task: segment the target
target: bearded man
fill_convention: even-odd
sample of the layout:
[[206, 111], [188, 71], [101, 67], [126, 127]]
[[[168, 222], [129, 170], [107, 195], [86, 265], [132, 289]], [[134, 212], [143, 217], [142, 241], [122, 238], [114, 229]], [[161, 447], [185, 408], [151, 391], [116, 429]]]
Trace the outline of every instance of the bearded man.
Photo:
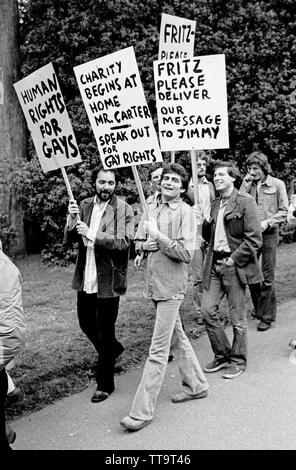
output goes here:
[[72, 285], [73, 289], [77, 290], [77, 310], [79, 323], [82, 330], [93, 344], [98, 353], [98, 359], [96, 367], [96, 376], [97, 388], [90, 400], [95, 403], [105, 400], [114, 390], [114, 366], [116, 357], [120, 355], [124, 348], [115, 338], [115, 325], [118, 314], [120, 296], [126, 292], [127, 284], [127, 272], [130, 244], [134, 234], [134, 220], [132, 208], [124, 201], [114, 194], [116, 186], [116, 175], [114, 170], [105, 171], [101, 164], [92, 171], [92, 181], [95, 191], [95, 195], [82, 201], [80, 208], [75, 200], [70, 200], [68, 208], [69, 213], [65, 230], [66, 240], [73, 240], [78, 239], [78, 255]]

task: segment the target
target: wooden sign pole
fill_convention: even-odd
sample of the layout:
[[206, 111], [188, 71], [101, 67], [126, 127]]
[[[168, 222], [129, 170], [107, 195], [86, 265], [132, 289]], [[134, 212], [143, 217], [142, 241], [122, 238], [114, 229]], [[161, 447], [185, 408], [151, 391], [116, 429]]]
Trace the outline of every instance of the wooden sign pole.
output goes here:
[[[70, 201], [71, 200], [75, 200], [73, 194], [68, 177], [67, 173], [66, 172], [64, 167], [61, 167], [61, 170], [66, 186]], [[77, 220], [80, 221], [80, 217], [78, 213], [77, 216]]]
[[148, 210], [145, 198], [143, 191], [142, 185], [139, 176], [138, 171], [136, 166], [132, 166], [132, 169], [138, 192], [140, 197], [140, 199], [145, 215], [145, 216], [148, 221], [149, 217]]
[[74, 198], [70, 184], [67, 173], [66, 172], [64, 167], [61, 168], [61, 169], [63, 177], [65, 182], [69, 197], [72, 200], [74, 200]]
[[171, 163], [175, 163], [175, 151], [171, 151]]

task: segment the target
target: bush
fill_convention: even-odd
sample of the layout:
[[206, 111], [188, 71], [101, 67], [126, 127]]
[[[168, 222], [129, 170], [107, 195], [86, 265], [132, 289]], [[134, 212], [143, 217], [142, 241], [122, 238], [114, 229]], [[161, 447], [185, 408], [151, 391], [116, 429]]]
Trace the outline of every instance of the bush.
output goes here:
[[294, 227], [290, 227], [287, 222], [280, 224], [279, 237], [279, 243], [282, 244], [288, 243], [292, 243], [296, 241], [296, 228]]
[[[88, 172], [100, 158], [79, 92], [72, 67], [133, 45], [148, 105], [157, 128], [153, 73], [153, 60], [157, 59], [161, 12], [197, 20], [194, 55], [198, 56], [224, 53], [226, 57], [230, 144], [230, 148], [211, 152], [214, 159], [232, 159], [243, 169], [246, 155], [257, 148], [267, 154], [276, 176], [283, 179], [288, 186], [296, 171], [296, 154], [295, 135], [296, 117], [295, 108], [296, 36], [295, 9], [293, 0], [268, 0], [261, 2], [254, 0], [214, 0], [210, 2], [203, 0], [115, 0], [111, 2], [106, 0], [30, 0], [22, 3], [21, 47], [23, 60], [22, 73], [26, 75], [53, 61], [84, 163], [67, 169], [74, 194], [78, 201], [91, 194]], [[59, 171], [43, 176], [30, 141], [28, 155], [29, 162], [24, 165], [24, 175], [19, 174], [18, 183], [24, 206], [27, 225], [38, 236], [34, 247], [40, 239], [40, 248], [48, 259], [62, 256], [65, 260], [65, 252], [62, 246], [62, 235], [67, 207], [67, 196], [65, 186]], [[137, 193], [130, 169], [122, 169], [118, 194], [127, 197], [130, 203], [138, 202]], [[190, 158], [187, 153], [178, 153], [175, 159], [190, 169]], [[138, 167], [143, 182], [147, 180], [145, 168]], [[147, 184], [143, 183], [145, 193], [147, 194]]]
[[6, 253], [10, 253], [10, 249], [12, 241], [16, 238], [17, 231], [16, 230], [13, 226], [9, 224], [7, 215], [1, 215], [0, 213], [0, 241], [2, 245], [2, 250]]

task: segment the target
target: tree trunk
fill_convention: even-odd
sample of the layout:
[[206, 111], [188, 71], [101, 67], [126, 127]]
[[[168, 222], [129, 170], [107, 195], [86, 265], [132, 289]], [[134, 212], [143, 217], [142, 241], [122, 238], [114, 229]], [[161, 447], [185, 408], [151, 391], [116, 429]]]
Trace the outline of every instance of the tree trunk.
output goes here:
[[20, 53], [18, 32], [19, 30], [19, 24], [17, 0], [0, 0], [0, 215], [7, 216], [8, 226], [14, 227], [17, 232], [16, 238], [10, 242], [10, 255], [15, 256], [23, 254], [26, 252], [22, 209], [15, 189], [12, 183], [8, 183], [11, 179], [13, 169], [18, 168], [25, 157], [26, 149], [26, 127], [23, 115], [13, 85], [20, 77]]

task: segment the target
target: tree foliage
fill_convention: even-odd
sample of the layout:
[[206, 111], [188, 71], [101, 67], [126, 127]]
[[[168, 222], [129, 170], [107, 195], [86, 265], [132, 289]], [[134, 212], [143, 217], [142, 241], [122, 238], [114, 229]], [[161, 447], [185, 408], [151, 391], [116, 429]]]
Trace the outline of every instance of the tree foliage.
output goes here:
[[[259, 148], [268, 155], [275, 174], [285, 179], [287, 183], [296, 174], [295, 115], [295, 102], [292, 98], [296, 87], [296, 25], [294, 0], [268, 0], [264, 1], [246, 0], [171, 0], [165, 1], [148, 0], [29, 0], [22, 9], [22, 36], [23, 76], [52, 61], [55, 67], [84, 163], [68, 168], [74, 192], [78, 200], [88, 194], [90, 187], [86, 174], [99, 159], [98, 151], [79, 92], [72, 67], [130, 46], [134, 46], [147, 101], [157, 126], [153, 74], [153, 60], [157, 60], [161, 12], [196, 20], [195, 56], [222, 53], [226, 55], [230, 145], [228, 150], [212, 151], [213, 157], [233, 159], [242, 167], [247, 153]], [[30, 144], [27, 162], [18, 181], [20, 191], [25, 188], [24, 199], [33, 194], [32, 203], [26, 203], [27, 218], [37, 220], [44, 234], [44, 245], [60, 244], [62, 235], [62, 221], [65, 217], [67, 198], [62, 179], [58, 172], [44, 176], [39, 168], [32, 145]], [[132, 202], [136, 202], [137, 194], [130, 169], [121, 169], [120, 173], [122, 182], [120, 190]], [[190, 169], [190, 163], [187, 155], [179, 153], [177, 159]], [[148, 168], [140, 166], [139, 171], [144, 182]]]

